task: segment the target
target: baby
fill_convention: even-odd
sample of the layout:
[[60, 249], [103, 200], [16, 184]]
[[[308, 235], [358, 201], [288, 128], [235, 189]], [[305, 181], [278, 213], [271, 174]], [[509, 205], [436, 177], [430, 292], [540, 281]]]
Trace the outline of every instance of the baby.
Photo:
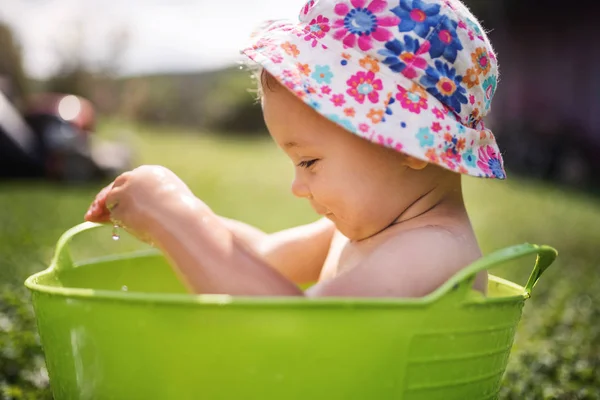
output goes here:
[[[487, 178], [505, 179], [503, 163], [493, 135], [481, 120], [488, 113], [497, 82], [497, 61], [486, 34], [470, 11], [458, 0], [311, 0], [300, 10], [300, 23], [270, 22], [251, 37], [254, 42], [242, 51], [257, 66], [264, 117], [269, 133], [294, 164], [293, 195], [306, 200], [322, 218], [313, 223], [270, 234], [237, 221], [215, 215], [173, 172], [158, 166], [143, 166], [122, 175], [99, 193], [85, 217], [88, 221], [115, 223], [160, 249], [192, 292], [270, 296], [311, 296], [419, 297], [431, 293], [456, 272], [482, 256], [464, 204], [461, 187], [461, 174]], [[485, 293], [488, 279], [484, 272], [475, 280], [475, 289]], [[301, 285], [314, 284], [303, 292]]]

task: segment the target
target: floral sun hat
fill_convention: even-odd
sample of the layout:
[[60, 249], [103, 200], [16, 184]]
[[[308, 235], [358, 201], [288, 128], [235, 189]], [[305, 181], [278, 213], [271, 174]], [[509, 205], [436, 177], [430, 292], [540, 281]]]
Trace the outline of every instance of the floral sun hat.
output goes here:
[[482, 118], [489, 112], [492, 98], [496, 89], [498, 73], [497, 62], [493, 49], [479, 22], [460, 0], [310, 0], [300, 11], [299, 22], [269, 21], [251, 36], [251, 43], [241, 52], [261, 66], [313, 109], [351, 132], [368, 140], [457, 172], [479, 177], [504, 179], [505, 175], [502, 158], [494, 136], [484, 125]]

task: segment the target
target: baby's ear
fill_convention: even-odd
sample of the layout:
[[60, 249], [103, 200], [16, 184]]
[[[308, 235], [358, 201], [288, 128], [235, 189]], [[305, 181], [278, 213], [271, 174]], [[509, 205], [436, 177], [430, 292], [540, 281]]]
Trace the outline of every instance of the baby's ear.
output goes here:
[[405, 155], [404, 160], [404, 164], [412, 169], [417, 170], [421, 170], [425, 168], [428, 164], [428, 162], [423, 160], [418, 159], [408, 155]]

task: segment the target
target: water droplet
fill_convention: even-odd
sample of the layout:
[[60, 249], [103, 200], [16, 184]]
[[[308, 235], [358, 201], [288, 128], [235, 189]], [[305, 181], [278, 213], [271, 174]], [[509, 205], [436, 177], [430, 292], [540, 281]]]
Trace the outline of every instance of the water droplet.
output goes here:
[[118, 225], [114, 225], [113, 228], [112, 235], [112, 239], [116, 241], [120, 239], [120, 236], [118, 231], [119, 227]]
[[125, 285], [123, 285], [121, 289], [123, 291], [128, 291], [128, 287]]

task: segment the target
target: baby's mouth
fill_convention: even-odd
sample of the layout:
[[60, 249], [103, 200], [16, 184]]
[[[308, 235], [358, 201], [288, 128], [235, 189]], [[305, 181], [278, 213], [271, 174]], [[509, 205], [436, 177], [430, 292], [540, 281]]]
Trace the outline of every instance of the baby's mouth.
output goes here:
[[333, 214], [326, 208], [317, 206], [313, 203], [311, 203], [311, 205], [317, 214], [321, 215], [322, 216], [327, 216]]

